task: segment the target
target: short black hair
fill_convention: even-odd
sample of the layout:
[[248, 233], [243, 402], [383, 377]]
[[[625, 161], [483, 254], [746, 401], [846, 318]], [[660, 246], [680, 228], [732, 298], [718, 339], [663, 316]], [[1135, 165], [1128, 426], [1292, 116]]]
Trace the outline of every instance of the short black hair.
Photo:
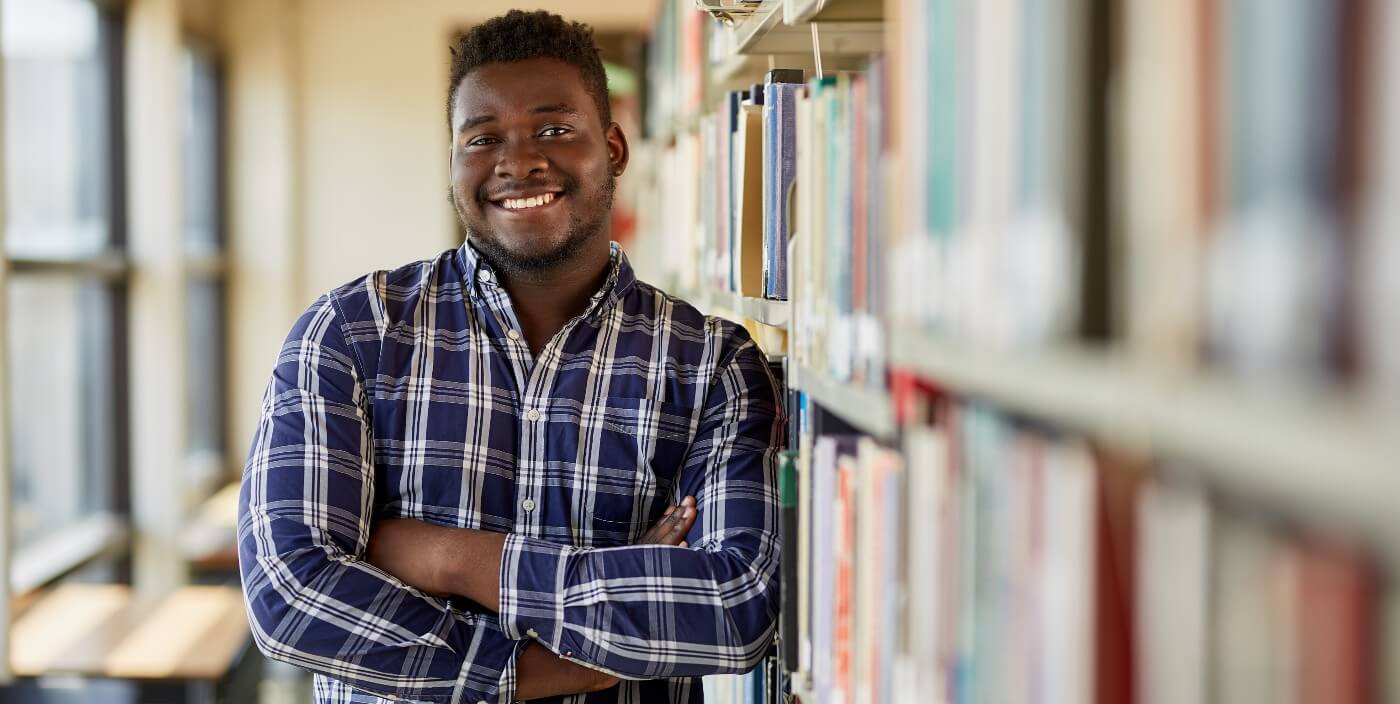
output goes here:
[[531, 11], [512, 10], [505, 14], [492, 18], [459, 35], [451, 47], [452, 57], [447, 105], [449, 128], [456, 94], [463, 79], [473, 70], [485, 64], [522, 61], [537, 58], [553, 58], [573, 65], [579, 70], [587, 90], [594, 99], [604, 128], [612, 123], [606, 74], [591, 27], [587, 24], [567, 21], [559, 15], [542, 10]]

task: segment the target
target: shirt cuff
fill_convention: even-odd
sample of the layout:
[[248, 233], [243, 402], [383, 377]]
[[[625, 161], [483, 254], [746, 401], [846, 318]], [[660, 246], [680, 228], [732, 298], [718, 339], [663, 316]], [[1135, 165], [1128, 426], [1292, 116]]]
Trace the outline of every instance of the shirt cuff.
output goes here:
[[[466, 656], [450, 701], [465, 704], [514, 704], [517, 687], [517, 665], [519, 654], [528, 643], [520, 640], [506, 640], [503, 633], [496, 629], [496, 624], [492, 623], [487, 629], [476, 629], [475, 639], [467, 648]], [[487, 648], [492, 643], [504, 643], [505, 647], [495, 646]], [[500, 672], [493, 682], [489, 677], [494, 672]]]
[[559, 652], [562, 629], [567, 558], [578, 549], [516, 534], [508, 534], [503, 547], [500, 578], [499, 619], [506, 636], [516, 640], [532, 638], [546, 645], [552, 651]]

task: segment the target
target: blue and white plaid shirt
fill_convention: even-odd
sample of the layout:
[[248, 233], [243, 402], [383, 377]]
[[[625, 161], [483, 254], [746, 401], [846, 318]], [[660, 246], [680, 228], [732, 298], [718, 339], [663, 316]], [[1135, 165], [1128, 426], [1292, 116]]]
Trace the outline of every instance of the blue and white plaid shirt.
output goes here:
[[[748, 671], [761, 659], [775, 632], [779, 572], [777, 459], [784, 432], [783, 403], [763, 355], [741, 326], [709, 316], [637, 279], [616, 244], [608, 280], [588, 306], [533, 359], [506, 291], [474, 249], [465, 245], [431, 260], [358, 279], [318, 299], [296, 322], [279, 355], [243, 476], [238, 537], [244, 588], [256, 642], [268, 656], [314, 671], [317, 702], [509, 702], [515, 697], [515, 657], [527, 642], [623, 678], [618, 688], [556, 700], [576, 702], [702, 702], [699, 675]], [[374, 519], [401, 517], [508, 534], [502, 564], [499, 616], [461, 599], [448, 601], [418, 592], [363, 560]], [[697, 496], [700, 517], [688, 536], [690, 548], [634, 544], [667, 507], [685, 495]]]

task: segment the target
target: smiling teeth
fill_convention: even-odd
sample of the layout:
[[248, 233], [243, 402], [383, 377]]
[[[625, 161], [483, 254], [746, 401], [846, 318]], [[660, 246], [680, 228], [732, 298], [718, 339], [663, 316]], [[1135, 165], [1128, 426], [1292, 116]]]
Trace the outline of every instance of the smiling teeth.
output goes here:
[[502, 206], [506, 208], [515, 210], [536, 207], [550, 203], [554, 200], [554, 193], [547, 193], [540, 196], [514, 199], [508, 198], [501, 201]]

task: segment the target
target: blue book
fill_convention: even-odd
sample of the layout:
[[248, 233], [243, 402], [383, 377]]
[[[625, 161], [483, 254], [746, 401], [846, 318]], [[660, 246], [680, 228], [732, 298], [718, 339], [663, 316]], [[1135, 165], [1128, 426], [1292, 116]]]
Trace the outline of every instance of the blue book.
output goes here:
[[796, 124], [795, 120], [796, 92], [802, 88], [803, 74], [801, 70], [775, 69], [768, 72], [764, 84], [763, 115], [764, 147], [763, 210], [764, 222], [763, 255], [764, 294], [767, 299], [787, 300], [787, 245], [790, 232], [789, 212], [791, 193], [796, 167]]

